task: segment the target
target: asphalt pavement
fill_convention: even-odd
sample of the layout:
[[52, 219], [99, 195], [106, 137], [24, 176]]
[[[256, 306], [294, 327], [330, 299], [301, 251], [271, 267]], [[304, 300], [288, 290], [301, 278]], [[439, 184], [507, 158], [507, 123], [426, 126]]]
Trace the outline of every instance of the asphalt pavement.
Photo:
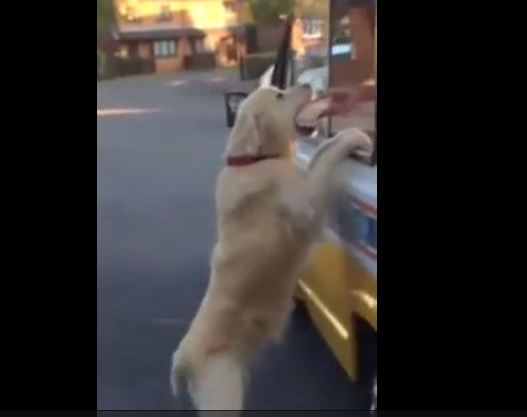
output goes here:
[[[97, 83], [97, 292], [98, 302], [97, 325], [97, 398], [99, 410], [158, 410], [177, 409], [178, 403], [171, 397], [168, 377], [171, 355], [189, 324], [205, 291], [209, 270], [209, 257], [215, 236], [213, 197], [215, 178], [222, 164], [222, 153], [228, 132], [225, 123], [223, 91], [242, 88], [231, 70], [131, 78]], [[362, 405], [357, 391], [340, 367], [304, 312], [299, 311], [292, 317], [291, 325], [283, 345], [269, 349], [254, 366], [246, 405], [248, 409], [316, 410], [357, 409]]]

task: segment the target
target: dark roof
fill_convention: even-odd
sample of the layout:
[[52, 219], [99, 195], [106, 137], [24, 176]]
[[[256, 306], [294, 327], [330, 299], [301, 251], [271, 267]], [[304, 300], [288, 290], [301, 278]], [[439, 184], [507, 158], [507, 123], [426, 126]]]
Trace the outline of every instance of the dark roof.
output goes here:
[[150, 29], [124, 30], [118, 29], [114, 31], [114, 37], [118, 40], [145, 40], [169, 38], [175, 38], [185, 36], [189, 36], [200, 37], [205, 36], [205, 32], [194, 28], [152, 28]]
[[[187, 27], [179, 27], [171, 25], [150, 25], [148, 26], [135, 24], [137, 25], [125, 25], [114, 28], [113, 35], [116, 40], [148, 40], [157, 39], [176, 38], [184, 36], [187, 37], [202, 37], [206, 36], [206, 31], [197, 28]], [[234, 34], [242, 34], [245, 28], [241, 26], [239, 27], [231, 27], [227, 29]]]

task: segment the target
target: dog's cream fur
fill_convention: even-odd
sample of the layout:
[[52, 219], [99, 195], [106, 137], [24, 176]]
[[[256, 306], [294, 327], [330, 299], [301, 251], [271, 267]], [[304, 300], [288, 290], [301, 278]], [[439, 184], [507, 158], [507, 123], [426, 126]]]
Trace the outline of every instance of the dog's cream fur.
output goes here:
[[226, 156], [249, 155], [277, 155], [278, 157], [239, 167], [225, 166], [219, 176], [216, 193], [218, 240], [212, 254], [210, 282], [205, 296], [188, 332], [174, 354], [171, 375], [172, 388], [176, 395], [183, 389], [188, 389], [198, 410], [242, 410], [244, 383], [247, 368], [253, 357], [269, 343], [278, 342], [284, 332], [293, 303], [293, 296], [299, 270], [319, 232], [330, 190], [330, 178], [335, 166], [355, 148], [369, 149], [371, 144], [367, 136], [356, 129], [344, 131], [320, 147], [308, 171], [304, 172], [292, 160], [292, 145], [296, 136], [294, 118], [300, 107], [310, 100], [311, 90], [305, 87], [296, 87], [283, 91], [268, 87], [256, 90], [241, 104], [235, 125], [227, 142]]

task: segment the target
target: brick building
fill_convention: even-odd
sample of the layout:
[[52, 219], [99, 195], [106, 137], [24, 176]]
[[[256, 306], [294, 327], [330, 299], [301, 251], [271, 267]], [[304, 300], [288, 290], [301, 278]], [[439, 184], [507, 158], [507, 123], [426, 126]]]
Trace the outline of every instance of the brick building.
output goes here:
[[119, 55], [126, 57], [140, 57], [154, 60], [155, 72], [175, 71], [202, 60], [211, 61], [215, 64], [225, 66], [236, 64], [245, 51], [245, 37], [243, 24], [246, 11], [246, 3], [240, 0], [114, 0], [116, 24], [112, 34], [116, 42]]

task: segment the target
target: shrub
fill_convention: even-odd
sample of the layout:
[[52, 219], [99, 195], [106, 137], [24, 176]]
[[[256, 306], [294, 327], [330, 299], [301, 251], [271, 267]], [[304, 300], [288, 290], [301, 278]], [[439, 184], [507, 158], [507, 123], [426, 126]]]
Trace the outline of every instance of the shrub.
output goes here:
[[116, 56], [112, 56], [107, 58], [105, 67], [104, 78], [110, 78], [134, 75], [138, 75], [151, 73], [155, 71], [155, 64], [153, 60], [139, 57], [131, 57], [127, 58]]
[[242, 80], [247, 80], [259, 78], [270, 66], [274, 64], [276, 52], [266, 52], [264, 53], [249, 54], [244, 57], [240, 63], [240, 72]]
[[184, 64], [185, 68], [190, 69], [213, 69], [216, 65], [216, 58], [214, 52], [206, 52], [202, 53], [197, 53], [184, 57]]
[[104, 78], [106, 70], [106, 57], [103, 51], [97, 49], [97, 79], [98, 81]]

